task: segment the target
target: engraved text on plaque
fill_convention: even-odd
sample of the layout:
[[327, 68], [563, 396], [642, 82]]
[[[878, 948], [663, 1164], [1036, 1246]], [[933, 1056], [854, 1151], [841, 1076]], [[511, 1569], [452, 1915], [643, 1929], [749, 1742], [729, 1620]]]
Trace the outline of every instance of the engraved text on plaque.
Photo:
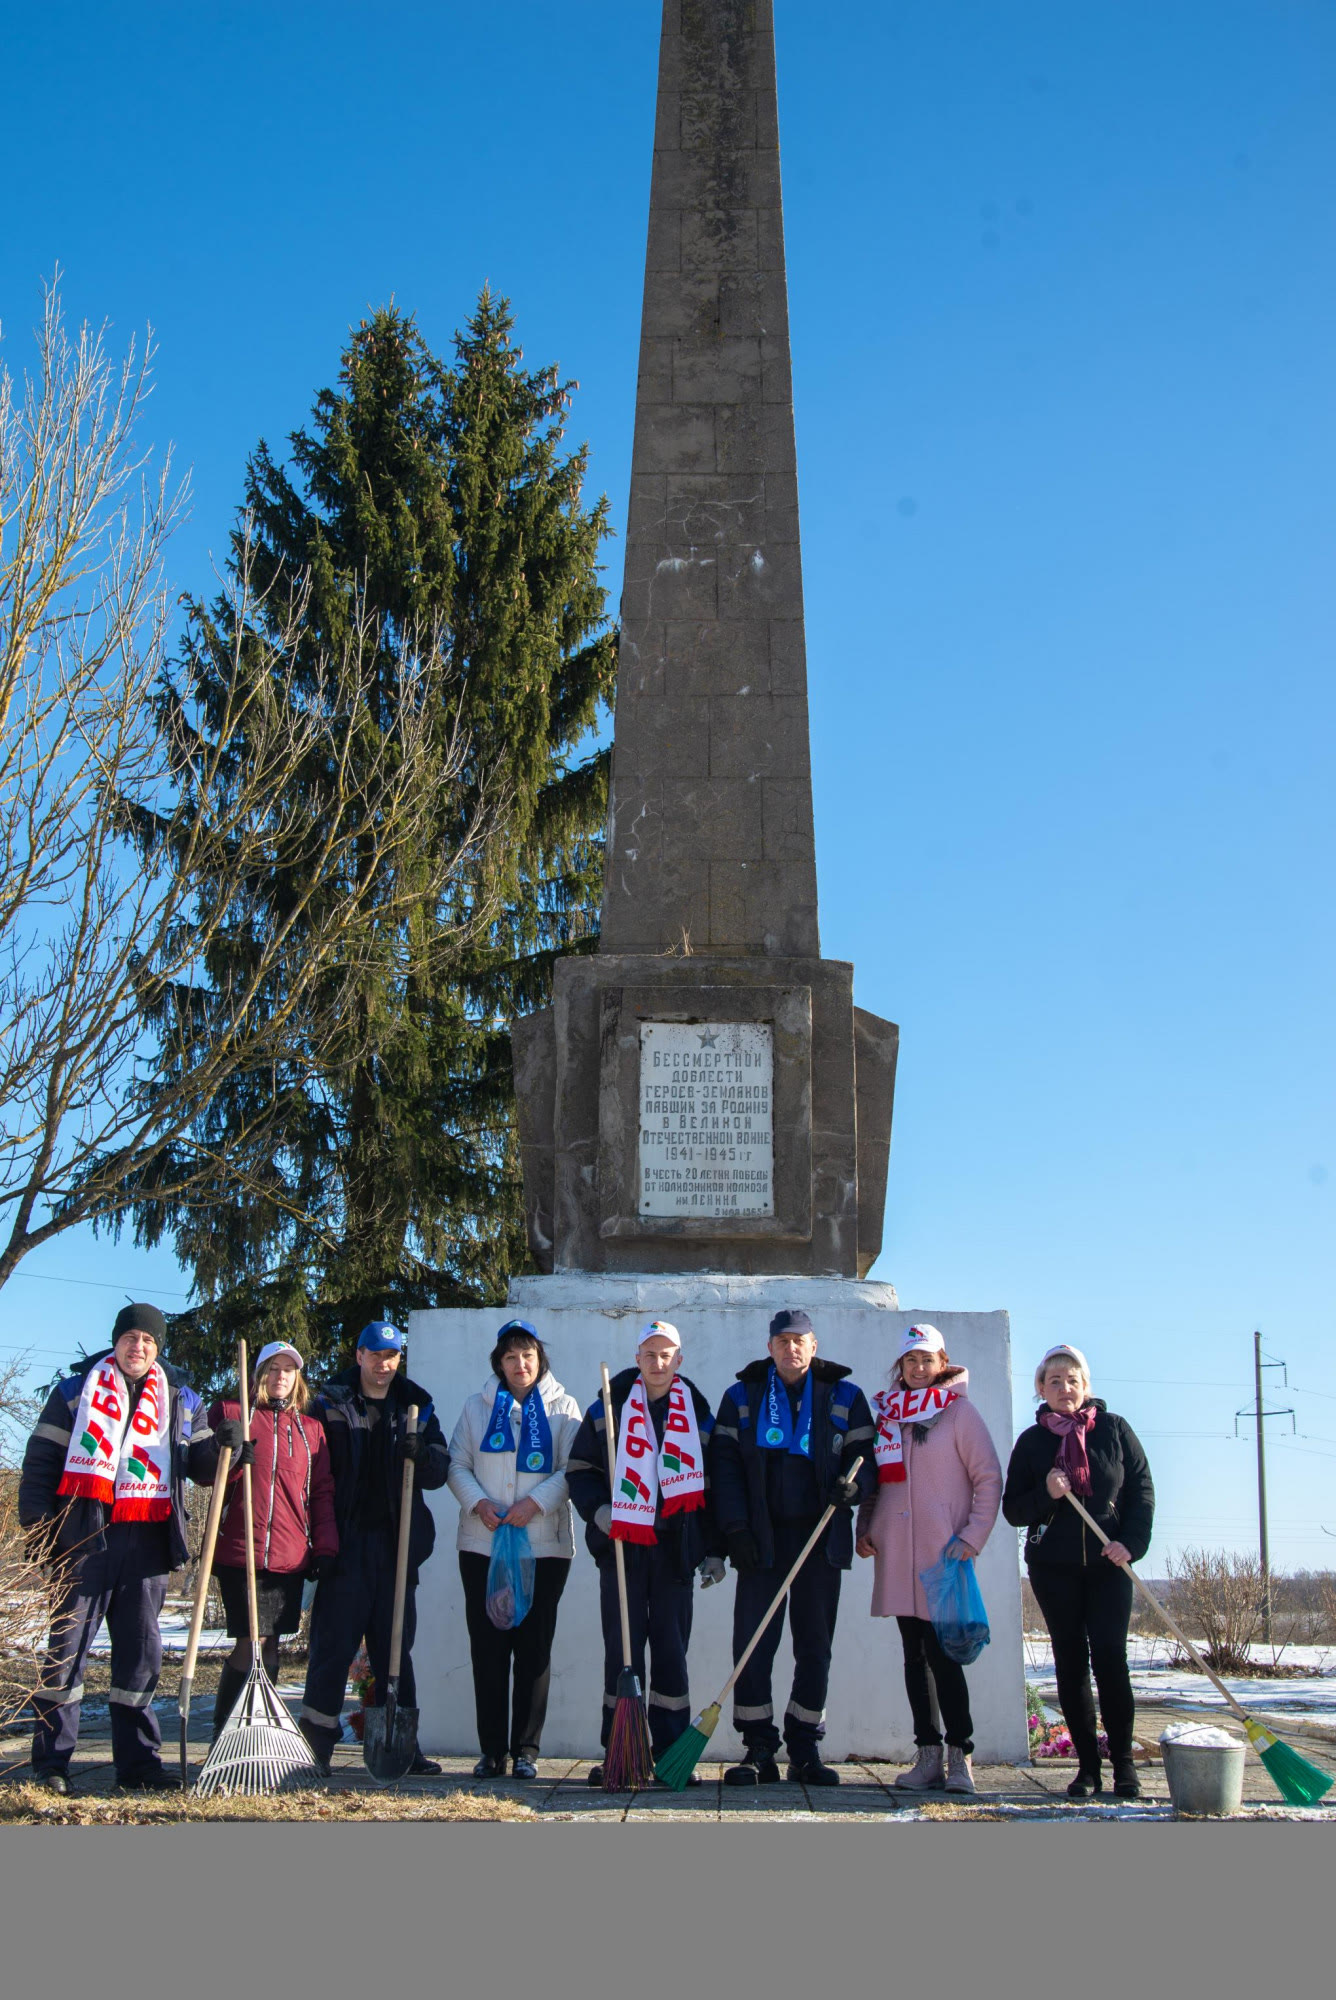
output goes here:
[[640, 1026], [639, 1212], [642, 1216], [732, 1218], [773, 1215], [773, 1029], [766, 1023], [715, 1023], [647, 1022]]

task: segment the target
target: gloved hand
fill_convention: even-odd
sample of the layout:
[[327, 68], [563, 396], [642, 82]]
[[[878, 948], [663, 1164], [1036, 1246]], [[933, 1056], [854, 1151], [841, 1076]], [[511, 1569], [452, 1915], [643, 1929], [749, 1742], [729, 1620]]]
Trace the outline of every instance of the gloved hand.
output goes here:
[[23, 1531], [26, 1559], [33, 1564], [42, 1565], [54, 1559], [55, 1524], [47, 1519], [30, 1525]]
[[314, 1553], [309, 1557], [307, 1567], [308, 1575], [317, 1580], [322, 1580], [332, 1575], [337, 1567], [338, 1555]]
[[845, 1476], [837, 1480], [833, 1488], [833, 1496], [838, 1506], [852, 1508], [858, 1504], [860, 1497], [859, 1488], [856, 1479]]
[[227, 1447], [233, 1453], [233, 1470], [243, 1441], [243, 1430], [238, 1418], [223, 1418], [214, 1427], [213, 1436], [219, 1450]]
[[702, 1588], [707, 1588], [724, 1580], [726, 1573], [726, 1566], [723, 1558], [716, 1555], [708, 1555], [697, 1566]]
[[406, 1434], [404, 1442], [404, 1452], [406, 1458], [416, 1464], [420, 1456], [423, 1443], [423, 1432], [416, 1431], [411, 1434]]
[[730, 1532], [726, 1536], [728, 1555], [736, 1572], [741, 1573], [756, 1571], [761, 1565], [760, 1552], [755, 1537], [748, 1528]]
[[233, 1458], [231, 1469], [234, 1473], [245, 1467], [253, 1467], [255, 1460], [255, 1446], [253, 1440], [247, 1439]]
[[604, 1534], [610, 1537], [612, 1525], [612, 1508], [611, 1503], [605, 1503], [596, 1510], [594, 1517], [594, 1525]]

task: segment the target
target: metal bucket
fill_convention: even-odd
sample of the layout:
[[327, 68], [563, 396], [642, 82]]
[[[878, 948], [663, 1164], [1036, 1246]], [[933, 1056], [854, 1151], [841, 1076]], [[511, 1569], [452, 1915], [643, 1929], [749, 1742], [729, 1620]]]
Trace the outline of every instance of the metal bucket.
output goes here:
[[1228, 1816], [1238, 1811], [1241, 1805], [1247, 1745], [1240, 1739], [1227, 1747], [1169, 1740], [1161, 1744], [1165, 1775], [1172, 1803], [1178, 1813], [1194, 1816]]

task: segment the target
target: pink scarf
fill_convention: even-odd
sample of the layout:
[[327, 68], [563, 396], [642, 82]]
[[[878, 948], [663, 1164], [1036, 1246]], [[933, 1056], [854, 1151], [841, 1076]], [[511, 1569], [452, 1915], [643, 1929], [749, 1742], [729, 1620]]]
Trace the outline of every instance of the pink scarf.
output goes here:
[[1086, 1440], [1098, 1413], [1092, 1403], [1071, 1415], [1065, 1415], [1046, 1408], [1037, 1415], [1041, 1426], [1060, 1436], [1061, 1442], [1054, 1464], [1067, 1475], [1073, 1492], [1081, 1498], [1091, 1497], [1092, 1487]]

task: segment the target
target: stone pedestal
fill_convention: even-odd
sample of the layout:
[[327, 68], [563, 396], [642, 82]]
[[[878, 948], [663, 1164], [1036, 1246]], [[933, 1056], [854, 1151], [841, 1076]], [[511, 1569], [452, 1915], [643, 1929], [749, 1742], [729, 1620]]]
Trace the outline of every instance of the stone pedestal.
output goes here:
[[[764, 1352], [769, 1317], [780, 1305], [802, 1305], [814, 1318], [822, 1354], [847, 1365], [868, 1394], [883, 1384], [902, 1328], [924, 1318], [942, 1329], [952, 1358], [970, 1367], [971, 1393], [1005, 1462], [1012, 1432], [1008, 1314], [901, 1309], [892, 1286], [870, 1282], [695, 1273], [684, 1276], [576, 1274], [520, 1279], [513, 1284], [509, 1309], [537, 1324], [559, 1379], [584, 1407], [596, 1395], [601, 1361], [614, 1370], [631, 1364], [640, 1327], [653, 1316], [669, 1317], [682, 1333], [685, 1369], [716, 1406], [737, 1369]], [[827, 1755], [912, 1758], [912, 1733], [895, 1622], [869, 1616], [873, 1564], [858, 1559], [844, 1580], [828, 1704]], [[458, 1508], [449, 1490], [431, 1497], [439, 1528], [437, 1553], [421, 1575], [416, 1658], [422, 1742], [429, 1751], [466, 1755], [476, 1748], [473, 1687], [454, 1541]], [[978, 1566], [994, 1637], [979, 1662], [968, 1670], [978, 1756], [981, 1762], [1021, 1761], [1027, 1754], [1020, 1591], [1015, 1534], [1000, 1522]], [[544, 1753], [594, 1759], [598, 1749], [602, 1652], [596, 1571], [576, 1520], [577, 1553], [558, 1621]], [[431, 1391], [448, 1435], [464, 1402], [488, 1378], [488, 1354], [507, 1311], [494, 1309], [414, 1312], [409, 1324], [411, 1370]], [[729, 1671], [734, 1580], [731, 1570], [722, 1585], [698, 1592], [690, 1660], [693, 1703], [700, 1707], [713, 1698]], [[793, 1664], [786, 1634], [775, 1667], [776, 1707], [784, 1706]], [[740, 1751], [727, 1708], [710, 1753], [731, 1758]]]

